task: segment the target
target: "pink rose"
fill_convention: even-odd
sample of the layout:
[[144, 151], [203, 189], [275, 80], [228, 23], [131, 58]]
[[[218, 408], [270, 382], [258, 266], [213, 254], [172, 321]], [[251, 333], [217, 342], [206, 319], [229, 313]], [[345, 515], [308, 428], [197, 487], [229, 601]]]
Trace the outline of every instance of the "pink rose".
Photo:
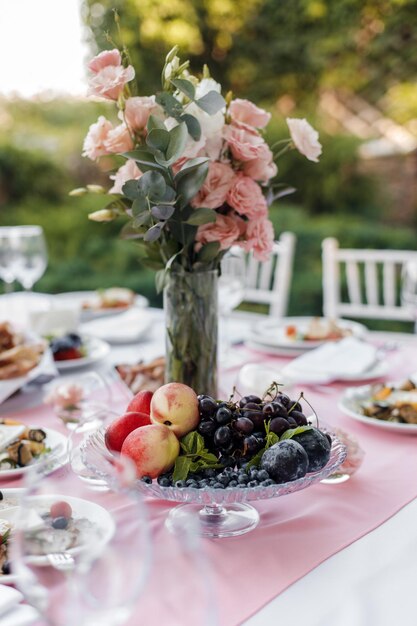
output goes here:
[[116, 49], [111, 51], [104, 51], [94, 58], [89, 64], [89, 68], [94, 74], [89, 82], [89, 95], [94, 95], [109, 99], [116, 100], [123, 91], [125, 84], [132, 80], [136, 74], [134, 68], [130, 65], [125, 69], [121, 63], [121, 57], [119, 51]]
[[243, 165], [243, 172], [255, 180], [263, 182], [267, 182], [277, 174], [277, 167], [273, 160], [273, 155], [266, 143], [262, 149], [258, 158], [250, 161], [246, 161]]
[[203, 225], [198, 228], [196, 236], [196, 240], [199, 244], [203, 245], [210, 242], [220, 242], [220, 249], [223, 250], [230, 248], [243, 233], [245, 228], [243, 220], [236, 215], [228, 215], [216, 214], [216, 222]]
[[234, 158], [241, 161], [249, 161], [258, 158], [264, 150], [264, 145], [265, 143], [263, 139], [256, 130], [243, 124], [237, 123], [226, 126], [224, 133], [225, 138]]
[[192, 201], [192, 206], [197, 207], [204, 207], [214, 209], [223, 205], [233, 180], [235, 177], [235, 172], [228, 164], [216, 162], [210, 162], [207, 177], [201, 189]]
[[261, 218], [265, 218], [267, 214], [267, 203], [259, 185], [250, 177], [240, 174], [235, 179], [227, 195], [227, 203], [236, 210], [239, 214], [247, 217], [251, 220], [257, 220]]
[[114, 185], [109, 191], [109, 193], [122, 194], [122, 188], [125, 183], [129, 180], [135, 179], [139, 179], [142, 173], [133, 160], [128, 159], [124, 165], [119, 168], [115, 174], [110, 176], [110, 179], [114, 180]]
[[64, 409], [70, 407], [75, 407], [83, 400], [84, 394], [83, 389], [81, 386], [74, 383], [62, 383], [54, 387], [44, 398], [44, 402], [58, 408]]
[[101, 52], [88, 63], [88, 67], [93, 73], [97, 73], [106, 67], [111, 66], [117, 66], [121, 65], [121, 55], [118, 49], [114, 49], [112, 50], [106, 50]]
[[255, 258], [260, 261], [267, 261], [269, 258], [272, 250], [274, 239], [274, 231], [272, 223], [269, 219], [259, 219], [247, 222], [246, 235], [246, 242], [244, 247], [247, 252], [252, 250]]
[[287, 118], [286, 120], [290, 131], [291, 138], [298, 151], [308, 159], [314, 162], [318, 162], [318, 158], [322, 152], [322, 146], [318, 140], [319, 136], [317, 131], [308, 123], [306, 119]]
[[230, 103], [229, 112], [230, 116], [233, 122], [240, 122], [256, 128], [262, 128], [266, 126], [270, 120], [271, 114], [260, 108], [248, 100], [242, 99], [235, 99]]
[[91, 125], [83, 144], [83, 155], [93, 160], [95, 160], [102, 156], [109, 154], [109, 152], [105, 144], [107, 138], [109, 133], [113, 128], [113, 124], [103, 116], [100, 116], [97, 122]]
[[160, 107], [156, 104], [154, 95], [150, 97], [134, 97], [126, 99], [125, 109], [124, 113], [126, 122], [130, 128], [136, 131], [142, 130], [146, 127], [150, 114], [161, 111]]
[[131, 150], [133, 148], [134, 144], [129, 132], [127, 126], [123, 123], [108, 132], [107, 137], [104, 143], [109, 153], [118, 154]]

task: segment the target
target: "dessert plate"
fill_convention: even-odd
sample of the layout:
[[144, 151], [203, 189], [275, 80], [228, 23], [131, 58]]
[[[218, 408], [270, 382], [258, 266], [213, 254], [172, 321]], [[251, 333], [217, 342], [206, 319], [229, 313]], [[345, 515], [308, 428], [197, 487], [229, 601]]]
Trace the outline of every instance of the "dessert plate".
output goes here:
[[[330, 341], [338, 340], [343, 337], [313, 340], [301, 338], [307, 332], [313, 320], [317, 320], [323, 324], [329, 323], [325, 318], [303, 317], [287, 317], [279, 320], [269, 319], [259, 322], [251, 328], [249, 335], [247, 339], [250, 344], [256, 344], [257, 348], [269, 348], [273, 349], [275, 354], [281, 354], [284, 356], [295, 356], [304, 352], [315, 348]], [[359, 323], [348, 320], [336, 320], [337, 328], [349, 335], [358, 337], [364, 335], [367, 330], [365, 326]], [[295, 338], [289, 337], [286, 330], [290, 327], [294, 327], [297, 333]]]
[[[86, 322], [95, 319], [119, 314], [129, 310], [132, 306], [141, 308], [148, 307], [149, 301], [144, 296], [138, 295], [135, 296], [134, 305], [130, 305], [119, 307], [93, 308], [98, 301], [97, 291], [74, 291], [54, 295], [53, 298], [58, 301], [63, 305], [67, 304], [72, 306], [77, 305], [80, 310], [80, 318], [82, 322]], [[82, 308], [83, 303], [91, 303], [92, 307], [87, 309]]]
[[86, 356], [76, 359], [72, 359], [55, 361], [56, 368], [61, 372], [86, 366], [94, 363], [105, 358], [110, 350], [110, 345], [106, 342], [104, 340], [86, 335], [82, 335], [81, 338], [86, 351]]
[[363, 414], [362, 409], [362, 404], [372, 401], [372, 397], [373, 388], [370, 384], [364, 386], [347, 388], [338, 404], [338, 408], [346, 415], [357, 421], [368, 425], [377, 428], [393, 432], [417, 435], [417, 424], [399, 423], [370, 417]]
[[[41, 429], [45, 431], [46, 435], [44, 442], [46, 446], [50, 451], [44, 453], [32, 461], [31, 464], [23, 467], [9, 468], [3, 468], [0, 465], [0, 481], [12, 478], [18, 478], [25, 474], [38, 462], [46, 463], [49, 456], [51, 461], [48, 473], [53, 471], [59, 467], [65, 464], [67, 455], [67, 436], [53, 429], [43, 428]], [[7, 453], [3, 450], [0, 454], [0, 458], [4, 458], [7, 457]], [[40, 427], [38, 426], [30, 426], [35, 429]]]

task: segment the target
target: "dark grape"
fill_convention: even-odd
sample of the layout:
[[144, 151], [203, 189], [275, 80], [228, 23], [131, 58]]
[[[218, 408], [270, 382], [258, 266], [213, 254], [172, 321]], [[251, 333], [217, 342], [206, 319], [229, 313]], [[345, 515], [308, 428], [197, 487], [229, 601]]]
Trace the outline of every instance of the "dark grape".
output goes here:
[[271, 417], [275, 414], [276, 410], [273, 402], [267, 402], [263, 407], [263, 412], [266, 416]]
[[230, 444], [232, 438], [232, 434], [228, 426], [221, 426], [217, 428], [214, 434], [214, 444], [219, 447], [224, 448]]
[[222, 407], [217, 410], [215, 417], [216, 422], [221, 425], [224, 425], [230, 423], [232, 417], [232, 413], [229, 408], [225, 407]]
[[208, 396], [205, 396], [199, 403], [199, 408], [202, 415], [210, 416], [214, 414], [215, 413], [217, 409], [217, 405], [216, 401], [212, 398]]
[[231, 467], [230, 468], [234, 467], [235, 463], [235, 459], [233, 457], [225, 455], [221, 455], [219, 459], [219, 463], [224, 466], [223, 467], [227, 468]]
[[258, 451], [259, 447], [259, 442], [257, 438], [252, 435], [244, 438], [244, 448], [245, 454], [249, 453], [250, 454], [254, 454]]
[[296, 422], [298, 426], [303, 426], [308, 424], [307, 419], [303, 413], [295, 410], [291, 411], [290, 415]]
[[271, 420], [269, 428], [270, 428], [270, 431], [275, 433], [276, 435], [281, 436], [284, 432], [290, 428], [290, 425], [286, 418], [280, 417], [276, 417]]
[[285, 417], [288, 415], [288, 411], [286, 406], [281, 402], [277, 400], [276, 400], [272, 402], [273, 408], [274, 406], [275, 414], [276, 416]]
[[212, 436], [215, 431], [217, 427], [216, 423], [212, 421], [203, 421], [198, 425], [197, 430], [201, 435], [206, 436]]
[[251, 434], [254, 428], [254, 424], [253, 423], [249, 418], [245, 417], [239, 417], [234, 424], [235, 429], [240, 433], [247, 435]]
[[265, 416], [262, 411], [258, 410], [247, 410], [245, 409], [244, 413], [244, 417], [250, 419], [253, 423], [255, 428], [262, 428], [264, 422]]
[[239, 404], [241, 408], [246, 406], [249, 403], [253, 403], [259, 405], [261, 404], [262, 400], [258, 396], [254, 395], [247, 395], [249, 396], [245, 396], [240, 400]]
[[287, 409], [292, 405], [292, 402], [289, 396], [282, 392], [279, 392], [278, 396], [277, 396], [276, 400], [283, 404]]
[[290, 401], [290, 405], [288, 408], [289, 413], [291, 414], [291, 412], [295, 410], [296, 411], [302, 412], [302, 408], [300, 403], [297, 401]]
[[296, 421], [293, 417], [292, 418], [290, 413], [289, 416], [288, 415], [287, 420], [290, 426], [290, 428], [296, 428], [298, 425]]

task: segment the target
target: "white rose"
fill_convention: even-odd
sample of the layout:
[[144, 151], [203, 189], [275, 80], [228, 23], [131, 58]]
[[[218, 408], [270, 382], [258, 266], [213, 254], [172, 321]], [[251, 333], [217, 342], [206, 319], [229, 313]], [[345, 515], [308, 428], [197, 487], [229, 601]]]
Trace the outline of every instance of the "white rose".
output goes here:
[[[201, 127], [202, 133], [207, 139], [220, 134], [225, 123], [225, 117], [223, 112], [219, 111], [214, 115], [210, 115], [201, 109], [196, 103], [192, 103], [187, 107], [186, 112], [195, 117], [199, 122]], [[209, 78], [204, 80], [210, 80]]]
[[304, 155], [308, 159], [314, 162], [318, 162], [318, 158], [322, 152], [322, 146], [318, 140], [319, 136], [317, 131], [308, 123], [306, 119], [287, 118], [286, 121], [290, 132], [291, 138], [299, 152]]
[[203, 78], [199, 83], [196, 88], [196, 99], [201, 98], [209, 92], [213, 90], [221, 94], [221, 85], [211, 78]]

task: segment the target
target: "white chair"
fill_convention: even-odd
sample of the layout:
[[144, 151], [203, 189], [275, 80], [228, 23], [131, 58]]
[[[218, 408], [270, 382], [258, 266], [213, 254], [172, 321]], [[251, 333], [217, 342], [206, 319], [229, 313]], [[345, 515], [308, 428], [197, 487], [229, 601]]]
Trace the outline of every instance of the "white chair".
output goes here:
[[292, 276], [293, 262], [296, 238], [292, 232], [283, 232], [278, 241], [275, 241], [270, 259], [265, 262], [259, 262], [254, 258], [252, 252], [247, 255], [246, 264], [247, 272], [244, 301], [249, 302], [267, 304], [269, 308], [269, 315], [277, 317], [285, 316], [287, 309]]
[[[402, 307], [400, 301], [400, 290], [401, 272], [405, 263], [412, 261], [417, 262], [417, 251], [403, 250], [341, 249], [338, 240], [334, 238], [327, 238], [322, 242], [323, 284], [323, 313], [328, 318], [351, 317], [409, 321], [413, 319], [411, 314], [406, 307]], [[347, 301], [342, 295], [345, 278], [346, 283]]]

